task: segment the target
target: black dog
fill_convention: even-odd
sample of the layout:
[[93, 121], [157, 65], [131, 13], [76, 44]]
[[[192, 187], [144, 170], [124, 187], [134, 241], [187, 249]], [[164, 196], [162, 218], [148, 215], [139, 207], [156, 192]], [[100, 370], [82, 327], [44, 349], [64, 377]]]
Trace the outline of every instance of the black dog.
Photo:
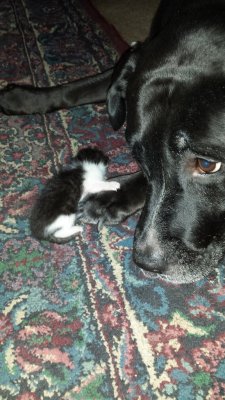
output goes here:
[[131, 176], [120, 177], [121, 189], [117, 192], [93, 195], [84, 206], [84, 219], [91, 222], [101, 221], [108, 224], [117, 223], [138, 209], [143, 209], [135, 234], [134, 249], [134, 259], [139, 266], [149, 271], [158, 272], [175, 282], [191, 282], [206, 275], [215, 268], [225, 252], [225, 0], [162, 0], [153, 22], [150, 34], [144, 43], [139, 43], [130, 48], [123, 56], [115, 68], [97, 76], [77, 81], [60, 87], [40, 89], [21, 87], [9, 87], [0, 93], [0, 109], [7, 113], [43, 113], [63, 107], [69, 107], [91, 102], [104, 101], [107, 94], [108, 112], [113, 128], [118, 129], [126, 120], [126, 138], [142, 171]]

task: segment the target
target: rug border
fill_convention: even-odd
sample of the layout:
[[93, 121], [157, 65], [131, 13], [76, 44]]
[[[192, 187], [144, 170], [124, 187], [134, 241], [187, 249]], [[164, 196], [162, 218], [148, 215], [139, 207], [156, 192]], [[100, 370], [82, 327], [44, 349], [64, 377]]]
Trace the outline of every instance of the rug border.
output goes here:
[[105, 32], [111, 41], [113, 45], [120, 55], [121, 54], [129, 47], [129, 46], [127, 42], [125, 41], [117, 30], [114, 25], [110, 24], [91, 2], [91, 0], [83, 0], [82, 2], [90, 16], [97, 21], [97, 22]]

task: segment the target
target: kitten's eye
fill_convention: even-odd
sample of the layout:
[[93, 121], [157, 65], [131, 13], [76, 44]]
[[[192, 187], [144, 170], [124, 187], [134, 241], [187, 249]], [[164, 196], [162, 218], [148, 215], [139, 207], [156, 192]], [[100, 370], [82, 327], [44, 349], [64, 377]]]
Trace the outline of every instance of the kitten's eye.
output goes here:
[[211, 161], [204, 159], [200, 158], [196, 158], [196, 162], [195, 169], [198, 174], [211, 174], [215, 173], [220, 170], [222, 162], [217, 162]]

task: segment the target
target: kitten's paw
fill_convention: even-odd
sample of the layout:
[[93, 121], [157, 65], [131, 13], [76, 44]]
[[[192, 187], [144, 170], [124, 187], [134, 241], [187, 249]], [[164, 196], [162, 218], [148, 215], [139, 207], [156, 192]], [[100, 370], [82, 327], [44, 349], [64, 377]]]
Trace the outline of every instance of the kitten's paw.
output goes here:
[[109, 190], [116, 191], [120, 189], [120, 183], [116, 181], [108, 181], [104, 182], [107, 184], [107, 189], [104, 190]]
[[100, 193], [94, 194], [89, 196], [80, 203], [78, 209], [77, 216], [82, 222], [94, 224], [98, 223], [99, 226], [106, 225], [114, 225], [119, 223], [123, 221], [128, 215], [120, 196], [118, 196], [118, 192], [114, 191], [106, 191]]
[[58, 230], [54, 233], [54, 237], [57, 239], [68, 239], [77, 234], [78, 233], [82, 232], [83, 228], [81, 226], [77, 225], [68, 228], [64, 227], [63, 228]]
[[85, 186], [87, 187], [85, 188], [87, 193], [92, 194], [107, 191], [117, 191], [120, 187], [120, 183], [115, 181], [94, 181], [90, 184]]
[[64, 228], [60, 229], [53, 234], [46, 238], [48, 240], [51, 242], [53, 242], [59, 244], [64, 244], [72, 240], [75, 236], [83, 231], [83, 229], [80, 225], [76, 225], [67, 229]]

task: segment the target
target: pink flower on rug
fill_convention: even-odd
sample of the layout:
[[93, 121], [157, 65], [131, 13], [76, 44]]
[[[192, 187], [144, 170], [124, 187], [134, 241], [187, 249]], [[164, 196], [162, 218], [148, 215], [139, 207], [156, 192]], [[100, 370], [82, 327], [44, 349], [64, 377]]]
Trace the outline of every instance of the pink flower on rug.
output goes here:
[[5, 314], [0, 314], [0, 345], [4, 343], [5, 339], [13, 332], [13, 326], [8, 316], [3, 315]]
[[69, 356], [64, 352], [56, 348], [49, 348], [51, 349], [46, 348], [42, 349], [38, 348], [34, 348], [31, 352], [34, 356], [41, 360], [45, 363], [48, 362], [56, 364], [59, 363], [64, 364], [66, 367], [71, 369], [74, 368], [74, 364], [69, 360]]
[[193, 349], [192, 354], [196, 364], [200, 367], [200, 369], [210, 373], [215, 372], [217, 367], [220, 362], [225, 356], [225, 334], [223, 333], [215, 340], [205, 340], [200, 348]]
[[217, 381], [216, 380], [213, 384], [212, 389], [210, 389], [209, 393], [210, 399], [216, 400], [220, 400], [224, 399], [225, 389], [225, 383]]
[[117, 315], [117, 311], [113, 304], [105, 304], [102, 311], [102, 319], [104, 323], [114, 328], [119, 328], [121, 325], [121, 318]]
[[72, 346], [74, 339], [73, 335], [77, 333], [81, 329], [82, 325], [78, 319], [68, 323], [66, 318], [55, 312], [46, 311], [42, 313], [33, 321], [32, 321], [21, 330], [19, 332], [17, 336], [19, 343], [15, 350], [16, 359], [21, 368], [28, 373], [33, 373], [41, 370], [45, 364], [61, 364], [70, 369], [74, 368], [74, 365], [70, 358], [69, 354], [64, 350], [64, 346]]
[[24, 393], [18, 396], [17, 399], [18, 400], [40, 400], [40, 398], [33, 393], [31, 392], [24, 392]]
[[152, 332], [145, 335], [149, 342], [152, 347], [157, 354], [162, 354], [170, 358], [175, 357], [175, 353], [179, 351], [182, 346], [180, 340], [181, 337], [185, 336], [185, 330], [179, 326], [170, 325], [167, 321], [160, 320], [159, 323], [160, 327], [158, 331], [154, 333]]

